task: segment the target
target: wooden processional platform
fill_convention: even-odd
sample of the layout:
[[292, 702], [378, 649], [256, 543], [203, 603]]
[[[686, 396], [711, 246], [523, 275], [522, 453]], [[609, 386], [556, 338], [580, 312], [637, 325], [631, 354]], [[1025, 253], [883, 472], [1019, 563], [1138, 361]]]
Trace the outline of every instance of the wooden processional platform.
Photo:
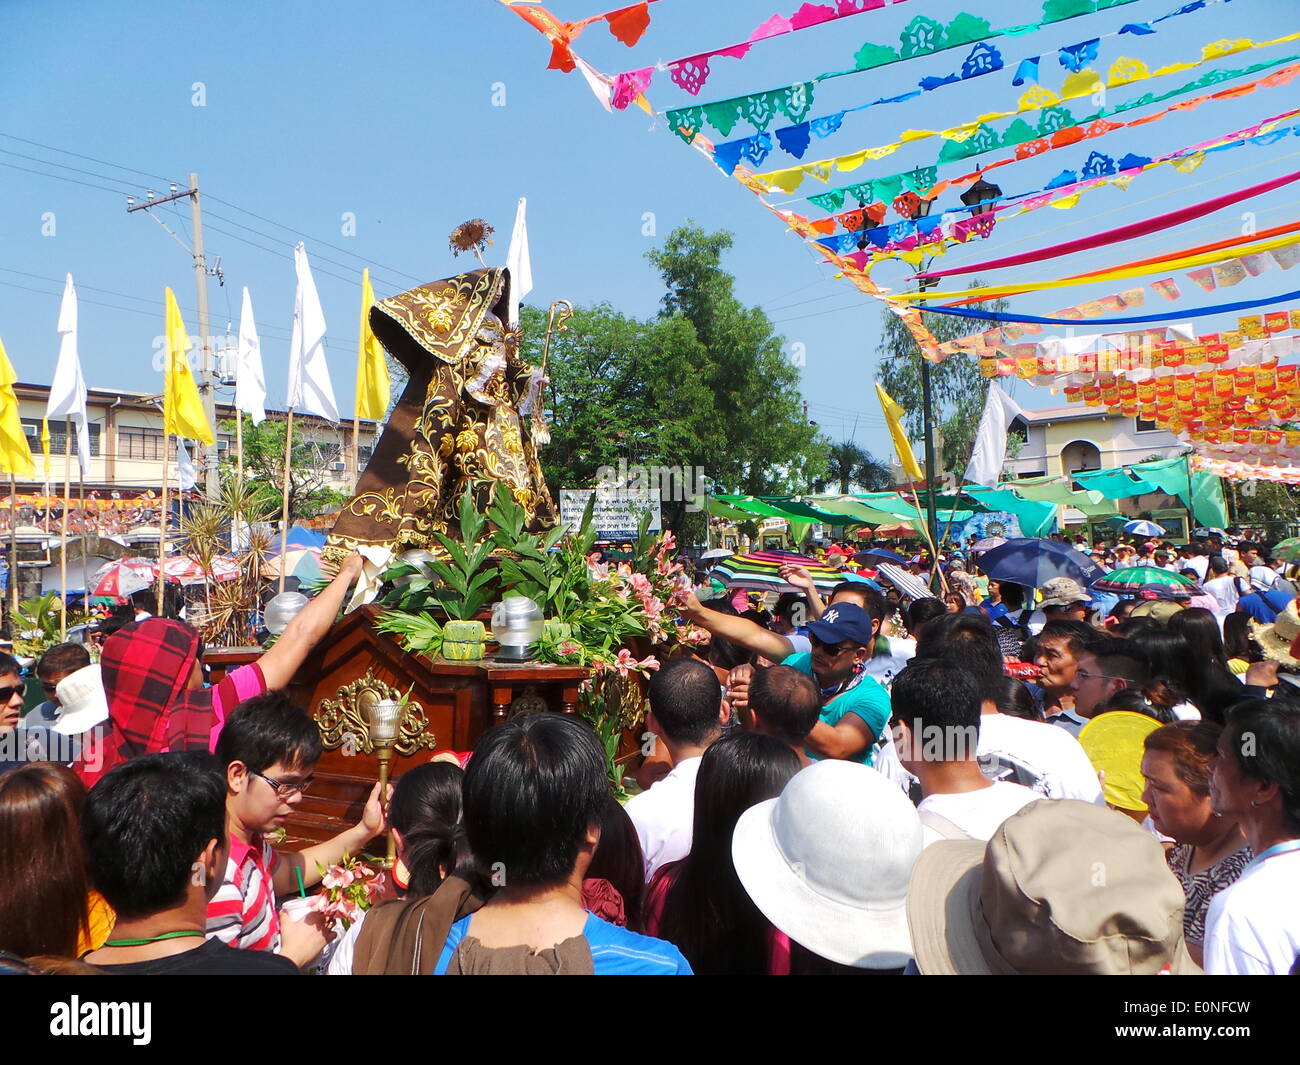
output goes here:
[[[407, 767], [426, 763], [436, 750], [470, 751], [484, 731], [513, 715], [545, 711], [576, 713], [579, 683], [591, 674], [586, 668], [536, 663], [495, 662], [492, 657], [466, 663], [405, 652], [395, 637], [374, 630], [378, 608], [364, 605], [335, 624], [305, 661], [289, 686], [290, 695], [316, 719], [325, 747], [311, 790], [303, 797], [287, 826], [286, 849], [294, 849], [327, 839], [360, 820], [362, 808], [378, 776], [378, 760], [369, 739], [367, 708], [379, 699], [400, 699], [410, 690], [409, 702], [390, 765], [390, 779], [395, 781]], [[260, 649], [212, 650], [205, 658], [217, 680], [225, 671], [257, 659]]]

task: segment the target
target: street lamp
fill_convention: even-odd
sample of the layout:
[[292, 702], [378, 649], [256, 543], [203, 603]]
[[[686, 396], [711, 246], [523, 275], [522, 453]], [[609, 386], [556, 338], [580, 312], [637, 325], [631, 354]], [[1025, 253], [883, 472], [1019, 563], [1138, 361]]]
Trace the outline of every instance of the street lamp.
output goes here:
[[971, 208], [971, 216], [977, 216], [989, 213], [994, 209], [989, 203], [1001, 197], [1002, 191], [998, 185], [987, 182], [981, 176], [971, 187], [961, 194], [960, 198], [964, 205]]

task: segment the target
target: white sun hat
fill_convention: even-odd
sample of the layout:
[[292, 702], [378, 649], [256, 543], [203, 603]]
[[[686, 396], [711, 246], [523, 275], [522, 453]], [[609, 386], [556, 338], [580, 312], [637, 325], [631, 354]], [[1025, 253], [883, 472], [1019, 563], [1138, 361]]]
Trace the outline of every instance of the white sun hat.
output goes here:
[[906, 916], [907, 887], [913, 866], [922, 850], [923, 834], [915, 808], [899, 788], [869, 766], [828, 759], [809, 766], [792, 778], [779, 797], [756, 805], [741, 815], [733, 836], [732, 854], [737, 874], [754, 903], [774, 926], [811, 952], [831, 961], [860, 968], [890, 969], [903, 967], [913, 954]]

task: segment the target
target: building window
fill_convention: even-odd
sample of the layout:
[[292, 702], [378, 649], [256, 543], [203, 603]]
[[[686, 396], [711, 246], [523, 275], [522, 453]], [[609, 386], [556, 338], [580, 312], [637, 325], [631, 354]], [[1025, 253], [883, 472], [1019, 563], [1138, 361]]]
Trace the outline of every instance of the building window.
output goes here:
[[369, 463], [373, 455], [374, 450], [373, 446], [363, 445], [358, 448], [358, 461], [363, 466]]
[[[57, 420], [49, 423], [50, 453], [52, 457], [63, 455], [65, 451], [65, 420]], [[38, 456], [41, 452], [41, 421], [34, 419], [21, 419], [23, 428], [33, 454]], [[89, 435], [90, 455], [96, 457], [101, 455], [101, 425], [92, 422], [87, 425]], [[71, 436], [71, 454], [78, 455], [78, 435], [74, 425]]]
[[162, 461], [164, 457], [164, 435], [162, 430], [144, 427], [119, 427], [117, 453], [118, 457], [124, 459], [150, 461]]
[[1154, 420], [1145, 418], [1139, 416], [1135, 418], [1135, 431], [1139, 433], [1159, 432], [1163, 431], [1162, 427]]

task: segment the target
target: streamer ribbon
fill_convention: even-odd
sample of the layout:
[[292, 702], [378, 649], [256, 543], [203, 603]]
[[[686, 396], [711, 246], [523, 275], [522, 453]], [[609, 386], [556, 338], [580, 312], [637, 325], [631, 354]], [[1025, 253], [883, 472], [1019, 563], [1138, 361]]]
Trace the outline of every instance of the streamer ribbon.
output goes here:
[[[921, 313], [934, 313], [971, 319], [1012, 323], [1028, 323], [1045, 325], [1068, 326], [1077, 325], [1077, 319], [1067, 318], [1033, 316], [1015, 313], [997, 312], [976, 308], [920, 307]], [[1177, 318], [1191, 319], [1257, 308], [1300, 299], [1300, 289], [1272, 297], [1224, 304], [1198, 309], [1180, 311]], [[1117, 317], [1094, 320], [1093, 325], [1122, 325], [1167, 322], [1171, 315], [1167, 312], [1138, 316]]]

